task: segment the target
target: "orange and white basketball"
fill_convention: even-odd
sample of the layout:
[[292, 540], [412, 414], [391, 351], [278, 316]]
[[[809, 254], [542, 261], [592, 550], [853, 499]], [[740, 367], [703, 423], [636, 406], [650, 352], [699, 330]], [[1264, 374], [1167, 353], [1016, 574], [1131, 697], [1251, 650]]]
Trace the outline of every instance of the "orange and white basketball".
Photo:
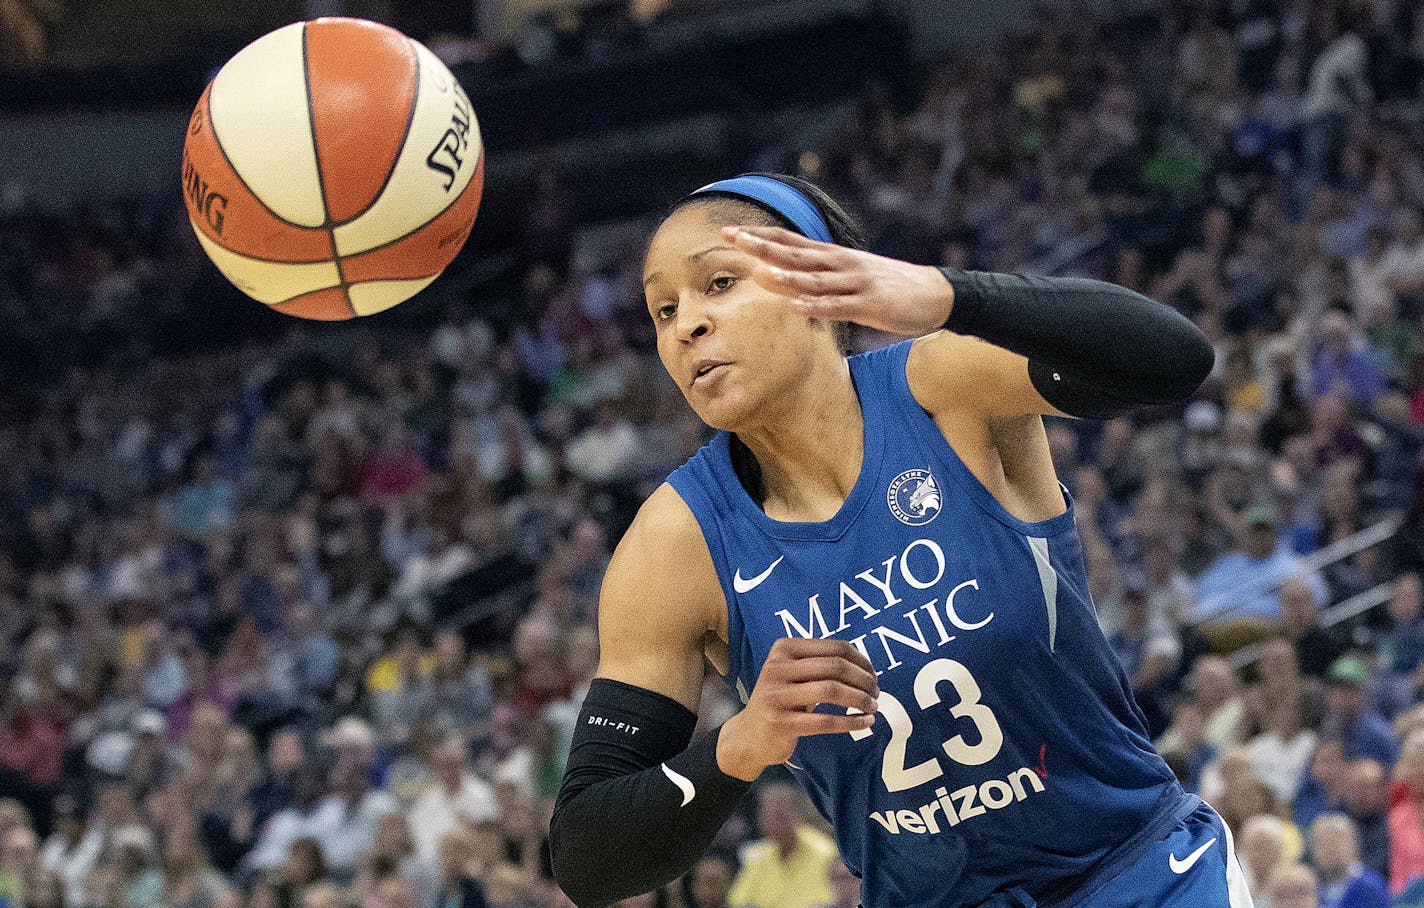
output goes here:
[[359, 19], [325, 18], [285, 26], [248, 45], [225, 64], [201, 96], [188, 127], [182, 162], [184, 196], [190, 220], [205, 251], [225, 276], [251, 297], [279, 311], [306, 318], [332, 320], [374, 314], [402, 302], [432, 282], [445, 269], [468, 237], [480, 203], [484, 164], [480, 131], [468, 98], [444, 64], [423, 45], [386, 26]]

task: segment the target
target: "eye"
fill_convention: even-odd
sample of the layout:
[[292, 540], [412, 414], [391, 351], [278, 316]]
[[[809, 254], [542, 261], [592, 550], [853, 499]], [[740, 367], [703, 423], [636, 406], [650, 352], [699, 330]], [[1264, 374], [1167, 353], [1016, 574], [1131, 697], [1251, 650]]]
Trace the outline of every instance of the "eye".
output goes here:
[[657, 307], [654, 311], [654, 319], [660, 321], [665, 321], [671, 319], [676, 312], [677, 306], [671, 303], [667, 303]]
[[729, 275], [718, 275], [709, 281], [708, 290], [709, 293], [719, 293], [728, 289], [736, 283], [736, 277]]

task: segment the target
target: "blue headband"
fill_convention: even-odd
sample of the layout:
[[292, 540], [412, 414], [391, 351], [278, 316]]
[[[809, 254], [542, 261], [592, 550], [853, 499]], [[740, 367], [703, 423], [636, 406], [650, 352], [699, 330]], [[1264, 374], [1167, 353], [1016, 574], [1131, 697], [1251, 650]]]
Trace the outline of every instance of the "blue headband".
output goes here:
[[824, 219], [818, 208], [799, 190], [778, 180], [767, 177], [754, 175], [743, 175], [710, 184], [690, 193], [689, 197], [711, 192], [727, 193], [760, 202], [786, 218], [800, 233], [811, 239], [829, 243], [834, 242]]

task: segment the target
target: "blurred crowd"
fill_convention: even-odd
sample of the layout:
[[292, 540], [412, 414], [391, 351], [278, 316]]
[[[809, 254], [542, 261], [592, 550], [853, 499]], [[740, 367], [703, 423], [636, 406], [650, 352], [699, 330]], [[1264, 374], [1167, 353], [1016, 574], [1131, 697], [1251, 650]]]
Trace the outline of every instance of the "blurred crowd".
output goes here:
[[[597, 660], [597, 591], [611, 548], [641, 500], [708, 437], [658, 365], [639, 287], [640, 246], [613, 238], [592, 250], [553, 169], [524, 208], [517, 291], [501, 300], [432, 291], [408, 307], [439, 306], [433, 326], [290, 326], [273, 339], [223, 338], [202, 353], [168, 354], [163, 333], [207, 268], [174, 199], [97, 203], [60, 215], [0, 191], [0, 296], [10, 356], [0, 453], [0, 907], [12, 908], [549, 908], [568, 904], [551, 881], [544, 837], [574, 719]], [[1401, 0], [1178, 0], [1161, 15], [1098, 21], [1085, 11], [1040, 14], [1023, 33], [932, 66], [910, 99], [876, 86], [820, 147], [766, 147], [758, 161], [813, 177], [865, 219], [876, 251], [916, 261], [991, 270], [1036, 269], [1110, 279], [1182, 310], [1217, 344], [1217, 369], [1192, 402], [1103, 423], [1054, 421], [1048, 429], [1060, 477], [1073, 491], [1096, 607], [1163, 755], [1228, 821], [1259, 906], [1424, 905], [1424, 472], [1424, 7]], [[656, 908], [856, 906], [857, 886], [797, 792], [773, 778], [760, 786], [687, 879], [633, 902]], [[715, 725], [736, 708], [724, 685], [709, 677], [701, 720]], [[1383, 525], [1374, 543], [1353, 546], [1357, 534]]]

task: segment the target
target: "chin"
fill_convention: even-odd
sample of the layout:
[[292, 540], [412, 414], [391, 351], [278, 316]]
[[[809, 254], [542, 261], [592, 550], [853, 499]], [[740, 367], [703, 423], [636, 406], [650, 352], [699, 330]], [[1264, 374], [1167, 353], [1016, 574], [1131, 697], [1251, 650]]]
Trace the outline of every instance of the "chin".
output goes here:
[[748, 424], [748, 417], [755, 409], [741, 394], [725, 392], [714, 396], [705, 396], [694, 393], [684, 395], [693, 410], [706, 425], [716, 430], [736, 433]]

